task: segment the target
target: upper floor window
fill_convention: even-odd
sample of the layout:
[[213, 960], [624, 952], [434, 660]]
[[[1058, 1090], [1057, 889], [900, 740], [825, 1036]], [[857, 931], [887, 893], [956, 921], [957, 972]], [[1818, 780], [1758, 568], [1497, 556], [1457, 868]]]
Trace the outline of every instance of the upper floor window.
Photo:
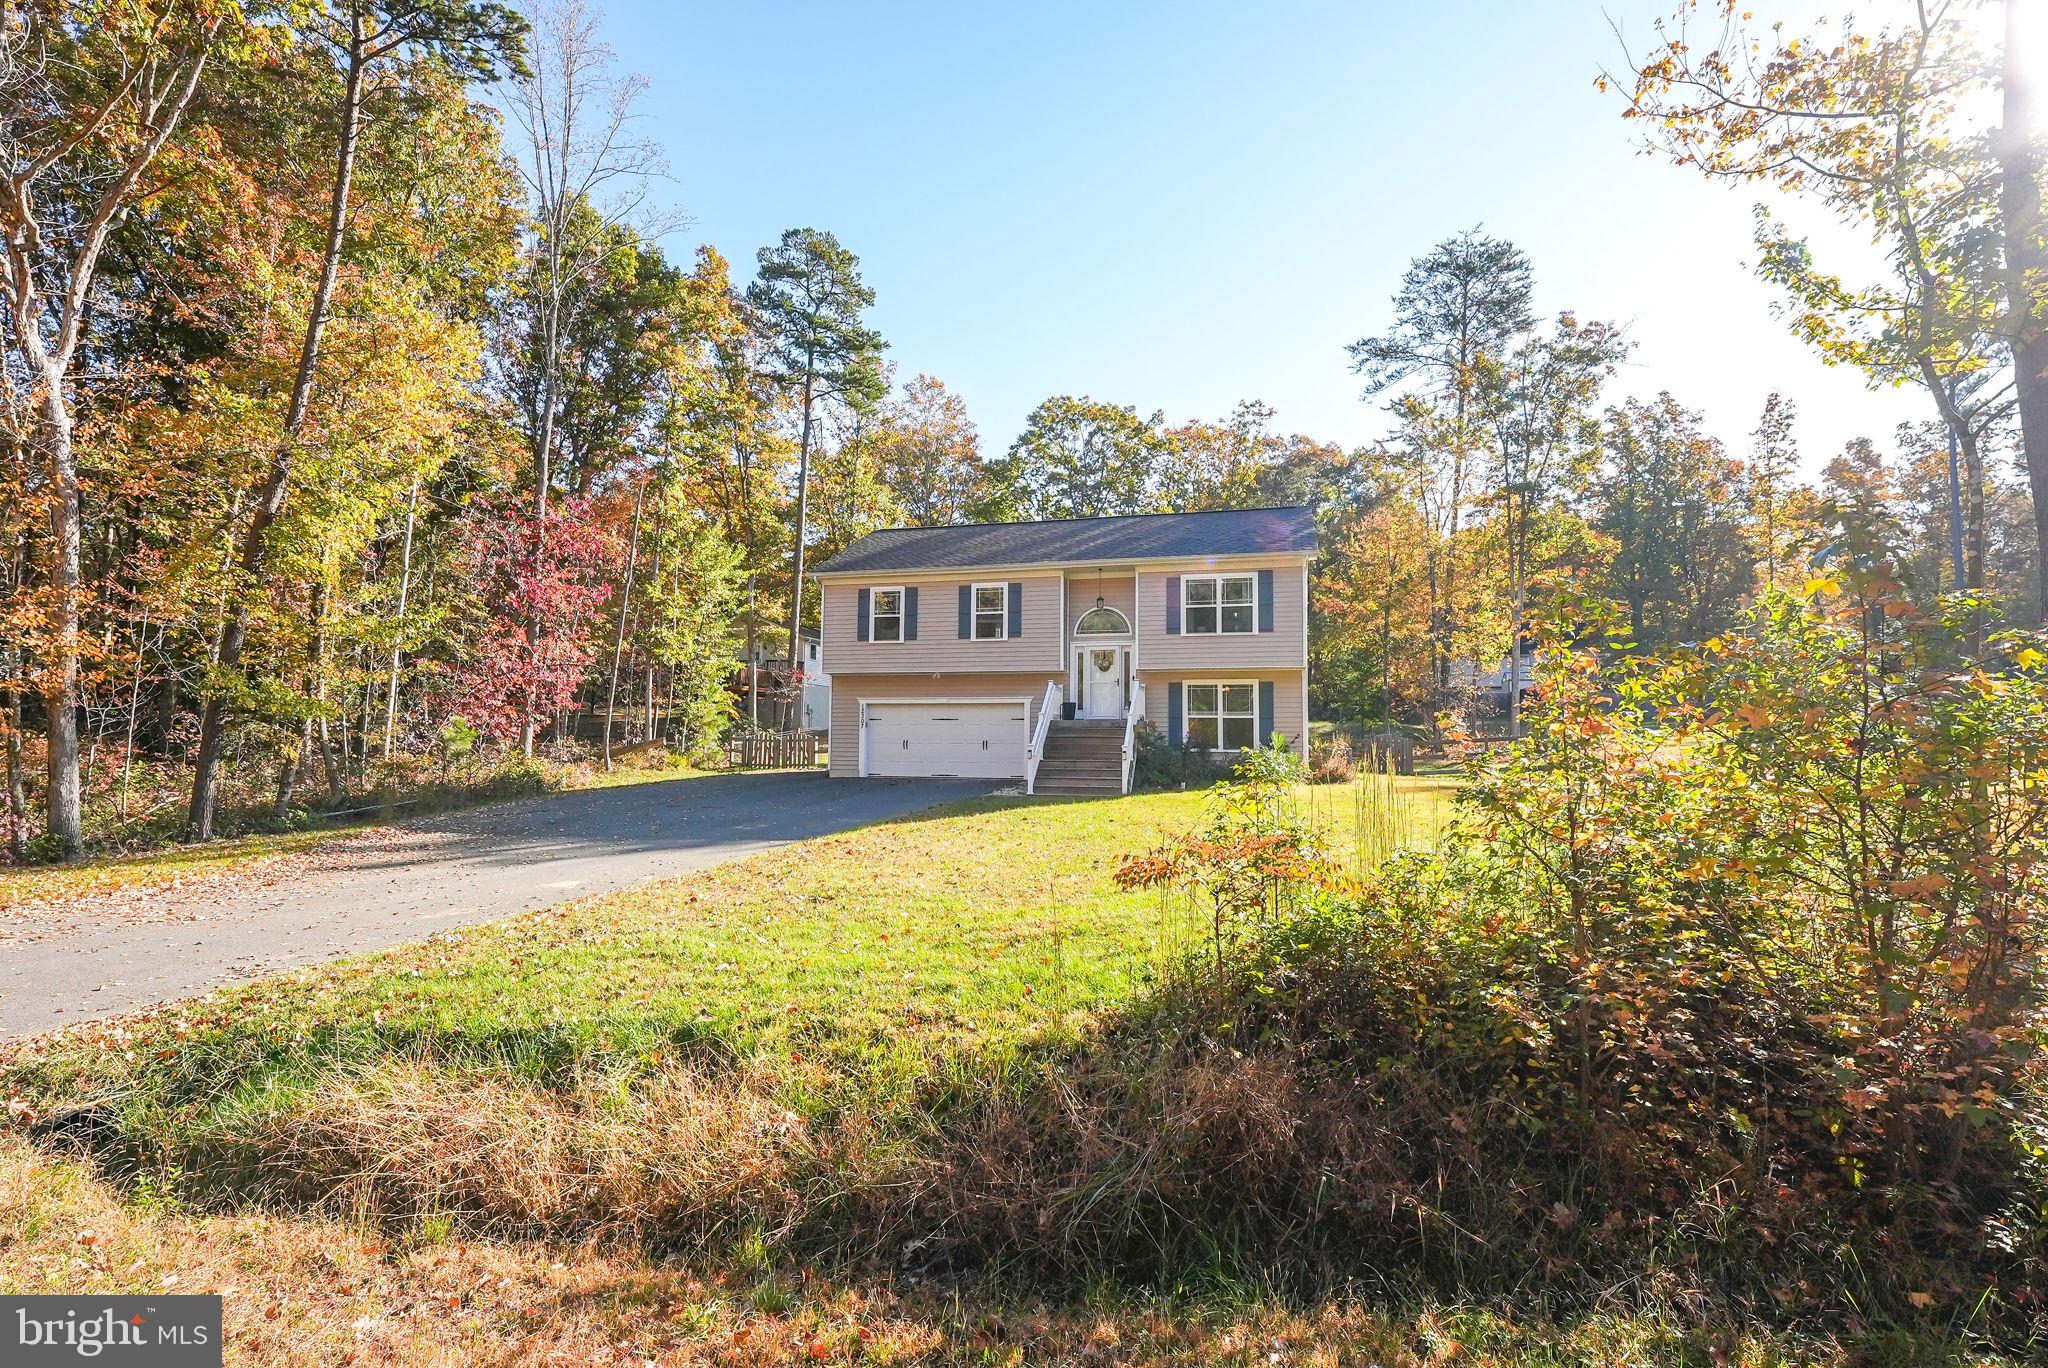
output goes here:
[[1006, 583], [973, 585], [973, 637], [977, 640], [1001, 640], [1007, 637], [1007, 611], [1008, 591]]
[[1075, 630], [1077, 635], [1128, 634], [1130, 629], [1128, 622], [1122, 613], [1115, 609], [1104, 606], [1090, 609], [1077, 622]]
[[1187, 634], [1248, 634], [1256, 632], [1255, 575], [1231, 575], [1188, 576], [1183, 579], [1183, 632]]
[[903, 606], [903, 590], [899, 588], [874, 588], [870, 597], [870, 640], [874, 642], [899, 642], [903, 640], [904, 613]]

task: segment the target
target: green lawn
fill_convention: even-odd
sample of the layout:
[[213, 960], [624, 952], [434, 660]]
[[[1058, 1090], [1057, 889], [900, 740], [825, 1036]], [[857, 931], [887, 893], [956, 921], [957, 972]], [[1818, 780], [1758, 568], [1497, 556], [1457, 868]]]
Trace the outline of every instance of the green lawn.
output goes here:
[[44, 1099], [84, 1097], [113, 1087], [160, 1123], [200, 1124], [353, 1064], [423, 1051], [544, 1081], [575, 1065], [645, 1062], [686, 1049], [731, 1058], [767, 1057], [843, 1079], [903, 1081], [969, 1046], [978, 1051], [1074, 1029], [1095, 1009], [1131, 994], [1186, 934], [1153, 893], [1121, 894], [1110, 881], [1115, 857], [1187, 826], [1201, 812], [1204, 794], [1176, 793], [1097, 801], [978, 800], [799, 845], [695, 876], [581, 902], [193, 1002], [105, 1032], [88, 1027], [20, 1052], [13, 1078]]

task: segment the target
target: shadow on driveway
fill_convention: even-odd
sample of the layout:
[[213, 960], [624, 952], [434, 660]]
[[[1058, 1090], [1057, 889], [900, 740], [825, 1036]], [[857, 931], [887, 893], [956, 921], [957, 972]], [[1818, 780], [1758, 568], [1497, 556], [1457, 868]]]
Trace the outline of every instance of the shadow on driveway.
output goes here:
[[995, 785], [977, 780], [834, 779], [821, 772], [769, 772], [680, 779], [526, 800], [402, 823], [319, 847], [304, 873], [230, 894], [165, 892], [144, 919], [97, 925], [88, 908], [74, 927], [42, 939], [0, 945], [0, 1039], [34, 1034], [199, 993], [231, 981], [423, 938], [432, 934], [699, 869], [800, 840], [891, 820], [932, 805], [990, 793]]

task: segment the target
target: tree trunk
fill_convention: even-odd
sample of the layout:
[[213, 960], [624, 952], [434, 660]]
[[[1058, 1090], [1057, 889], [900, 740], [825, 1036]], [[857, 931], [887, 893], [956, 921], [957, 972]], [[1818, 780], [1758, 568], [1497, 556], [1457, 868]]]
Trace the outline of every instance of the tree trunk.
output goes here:
[[[536, 556], [544, 552], [545, 525], [551, 476], [550, 448], [553, 439], [554, 397], [558, 342], [552, 320], [545, 331], [544, 344], [543, 408], [540, 428], [535, 445], [535, 520]], [[533, 757], [538, 723], [536, 717], [537, 695], [530, 671], [522, 692], [521, 753], [528, 760]], [[538, 616], [529, 616], [524, 633], [530, 660], [538, 660], [542, 627]]]
[[787, 676], [793, 677], [797, 669], [806, 555], [808, 466], [813, 425], [813, 358], [807, 356], [802, 409], [795, 554], [787, 661]]
[[6, 741], [8, 853], [18, 864], [27, 858], [27, 803], [22, 754], [22, 713], [19, 674], [22, 657], [18, 647], [10, 640], [0, 654], [0, 670], [4, 670], [4, 706], [7, 731]]
[[62, 377], [45, 370], [41, 411], [41, 438], [50, 466], [51, 583], [55, 641], [44, 693], [47, 737], [47, 831], [61, 841], [65, 859], [77, 859], [82, 852], [82, 795], [79, 768], [78, 708], [79, 702], [79, 609], [81, 506], [71, 416], [62, 388]]
[[613, 764], [613, 739], [612, 735], [620, 669], [636, 564], [645, 487], [644, 482], [636, 492], [628, 561], [622, 586], [613, 660], [609, 678], [604, 718], [602, 749], [604, 769], [609, 773]]
[[[345, 782], [332, 745], [327, 714], [327, 677], [325, 671], [325, 633], [324, 626], [326, 587], [321, 582], [313, 586], [310, 610], [312, 629], [309, 654], [317, 719], [317, 742], [331, 801], [338, 807], [345, 796]], [[313, 734], [309, 726], [309, 741]]]
[[367, 768], [371, 750], [371, 733], [377, 681], [376, 672], [371, 667], [374, 662], [365, 658], [364, 647], [359, 643], [352, 649], [352, 657], [362, 677], [363, 687], [360, 702], [358, 736], [359, 754], [352, 753], [350, 758], [354, 760], [356, 773], [367, 784]]
[[128, 814], [128, 801], [131, 783], [132, 765], [137, 729], [144, 660], [147, 642], [148, 612], [146, 608], [137, 633], [136, 658], [131, 687], [131, 697], [128, 711], [122, 769], [121, 792], [117, 811], [121, 820], [125, 821]]
[[[236, 669], [251, 619], [247, 598], [263, 568], [267, 532], [282, 511], [294, 453], [313, 395], [323, 333], [329, 313], [345, 235], [354, 162], [356, 156], [368, 62], [369, 39], [361, 11], [352, 11], [348, 68], [328, 229], [320, 276], [311, 305], [283, 430], [241, 543], [240, 580], [216, 660], [221, 667]], [[227, 699], [216, 689], [204, 703], [189, 818], [193, 839], [211, 839], [217, 798], [217, 778], [226, 725]]]
[[2000, 201], [2005, 253], [2003, 276], [2010, 343], [2015, 365], [2015, 389], [2037, 534], [2036, 575], [2043, 615], [2048, 617], [2048, 336], [2038, 312], [2035, 295], [2048, 281], [2048, 246], [2043, 246], [2040, 159], [2035, 139], [2032, 80], [2020, 41], [2022, 8], [2040, 9], [2028, 0], [2007, 0], [2002, 80], [2004, 108], [1996, 145], [2002, 180]]
[[411, 484], [404, 527], [401, 563], [401, 578], [396, 609], [396, 617], [386, 692], [386, 707], [383, 741], [383, 757], [389, 763], [393, 758], [401, 657], [401, 639], [409, 592], [416, 511], [420, 479], [415, 475]]
[[[1512, 586], [1512, 617], [1510, 630], [1507, 711], [1508, 735], [1510, 742], [1520, 740], [1521, 642], [1520, 634], [1526, 609], [1526, 592], [1522, 543], [1528, 533], [1525, 525], [1518, 528], [1516, 502], [1511, 490], [1507, 496], [1508, 508], [1510, 569]], [[1522, 509], [1519, 516], [1526, 520], [1526, 509]]]
[[[656, 738], [656, 699], [655, 695], [656, 663], [654, 652], [649, 651], [644, 672], [642, 742], [653, 743]], [[649, 578], [651, 602], [658, 610], [662, 581], [662, 568], [663, 542], [658, 534], [650, 560]], [[657, 634], [661, 629], [661, 623], [657, 620], [650, 629]], [[660, 512], [657, 508], [657, 528], [660, 520]]]
[[758, 702], [757, 627], [756, 610], [756, 576], [751, 572], [748, 577], [748, 612], [745, 639], [745, 655], [747, 666], [748, 723], [751, 730], [759, 727]]
[[[45, 679], [48, 829], [61, 840], [67, 859], [82, 851], [82, 806], [78, 759], [78, 652], [81, 506], [66, 381], [81, 336], [100, 253], [143, 174], [173, 134], [196, 91], [224, 16], [217, 14], [201, 22], [188, 51], [150, 51], [146, 69], [164, 79], [159, 100], [134, 100], [134, 87], [124, 81], [111, 103], [90, 114], [89, 128], [139, 115], [140, 137], [116, 164], [70, 225], [82, 231], [64, 283], [44, 300], [33, 244], [43, 239], [31, 202], [36, 181], [65, 160], [61, 154], [25, 167], [18, 156], [8, 178], [10, 225], [5, 246], [5, 296], [26, 376], [41, 390], [36, 428], [50, 471], [52, 643]], [[53, 313], [57, 321], [53, 337], [44, 335], [45, 319]]]
[[1386, 729], [1391, 730], [1394, 719], [1394, 703], [1391, 688], [1391, 671], [1392, 637], [1391, 622], [1396, 569], [1396, 555], [1393, 537], [1392, 512], [1387, 509], [1384, 522], [1384, 540], [1386, 553], [1381, 612], [1382, 721]]
[[313, 730], [311, 717], [301, 719], [296, 746], [281, 767], [273, 809], [274, 819], [280, 826], [287, 820], [305, 755], [310, 748]]

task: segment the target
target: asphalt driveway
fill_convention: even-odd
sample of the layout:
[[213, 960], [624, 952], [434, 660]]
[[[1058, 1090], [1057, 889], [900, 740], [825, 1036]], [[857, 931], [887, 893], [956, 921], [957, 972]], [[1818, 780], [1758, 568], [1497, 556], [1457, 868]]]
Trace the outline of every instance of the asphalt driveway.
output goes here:
[[0, 942], [0, 1040], [29, 1035], [204, 992], [210, 988], [287, 968], [425, 938], [437, 932], [696, 870], [784, 844], [894, 818], [933, 804], [989, 792], [990, 783], [946, 780], [833, 779], [820, 774], [778, 772], [713, 776], [583, 792], [456, 813], [322, 846], [306, 864], [268, 882], [151, 894], [139, 907], [95, 917], [90, 905], [50, 934]]

